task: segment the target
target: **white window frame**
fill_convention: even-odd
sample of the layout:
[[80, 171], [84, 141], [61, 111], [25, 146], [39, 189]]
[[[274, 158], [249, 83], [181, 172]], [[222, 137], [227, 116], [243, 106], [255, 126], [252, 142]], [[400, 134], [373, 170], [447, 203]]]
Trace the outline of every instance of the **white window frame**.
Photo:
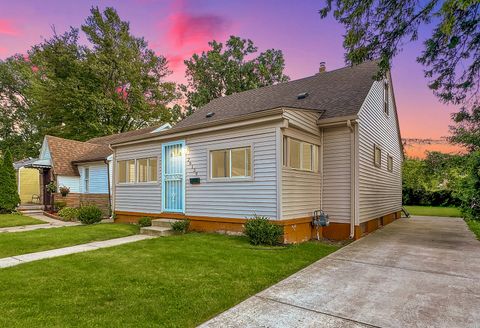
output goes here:
[[389, 85], [388, 80], [384, 80], [383, 85], [383, 109], [384, 113], [388, 118], [389, 114]]
[[90, 169], [89, 167], [85, 167], [84, 170], [84, 193], [89, 193], [90, 189], [89, 187], [90, 177]]
[[[137, 179], [136, 178], [137, 172], [136, 165], [137, 167], [136, 159], [119, 159], [118, 158], [116, 166], [117, 164], [116, 171], [117, 171], [116, 178], [117, 185], [132, 185], [136, 183]], [[128, 168], [126, 167], [126, 181], [124, 182], [119, 182], [119, 172], [120, 174], [119, 166], [119, 162], [125, 162], [125, 166], [126, 165], [128, 164], [126, 163], [130, 161], [134, 161], [134, 174], [135, 178], [133, 182], [130, 182], [130, 174]]]
[[[382, 149], [376, 144], [374, 144], [373, 161], [374, 166], [378, 168], [381, 168], [382, 158]], [[379, 151], [379, 163], [376, 162], [376, 154], [377, 148]]]
[[[136, 175], [135, 183], [138, 184], [154, 184], [158, 183], [158, 157], [153, 156], [149, 157], [135, 158], [135, 177]], [[147, 160], [147, 181], [140, 181], [139, 177], [138, 162], [141, 160]], [[157, 179], [155, 180], [151, 180], [151, 174], [150, 170], [151, 164], [150, 165], [151, 159], [156, 159], [157, 161], [157, 168], [156, 166], [157, 172]]]
[[387, 168], [388, 172], [393, 172], [393, 167], [394, 165], [393, 160], [394, 162], [393, 155], [392, 157], [389, 153], [387, 156]]
[[[299, 140], [299, 139], [287, 136], [284, 136], [283, 141], [283, 165], [293, 170], [301, 171], [306, 172], [318, 173], [319, 161], [319, 146], [313, 143], [306, 141]], [[293, 140], [300, 143], [300, 168], [295, 168], [291, 166], [290, 150], [290, 146], [291, 140]], [[310, 145], [312, 153], [311, 157], [312, 159], [311, 166], [311, 170], [303, 168], [303, 147], [304, 143]], [[287, 143], [285, 146], [285, 142]]]
[[[226, 145], [207, 149], [207, 163], [208, 171], [207, 182], [224, 182], [247, 181], [254, 181], [254, 149], [253, 144], [247, 144], [241, 143], [237, 144], [235, 143]], [[236, 176], [232, 177], [231, 174], [232, 163], [231, 158], [231, 151], [237, 149], [241, 149], [244, 148], [250, 148], [250, 176]], [[216, 178], [212, 177], [213, 166], [212, 165], [212, 152], [217, 151], [221, 151], [225, 150], [230, 152], [230, 159], [229, 163], [230, 177], [218, 177]]]

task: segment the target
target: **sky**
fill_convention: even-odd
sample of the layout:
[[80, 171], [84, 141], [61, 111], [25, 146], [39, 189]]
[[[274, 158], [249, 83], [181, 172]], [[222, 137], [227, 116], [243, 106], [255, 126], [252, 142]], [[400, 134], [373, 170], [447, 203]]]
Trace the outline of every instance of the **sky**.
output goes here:
[[[212, 40], [225, 41], [231, 34], [251, 39], [261, 51], [273, 48], [282, 50], [285, 58], [285, 72], [293, 80], [313, 75], [317, 72], [320, 62], [325, 61], [328, 71], [345, 66], [343, 43], [344, 28], [332, 18], [320, 19], [318, 12], [324, 2], [320, 0], [311, 1], [307, 0], [252, 0], [232, 1], [210, 0], [124, 0], [120, 1], [58, 0], [0, 0], [0, 59], [4, 59], [16, 53], [24, 53], [33, 45], [52, 35], [52, 26], [59, 33], [66, 31], [70, 26], [79, 27], [85, 20], [92, 6], [97, 6], [102, 9], [109, 6], [115, 7], [121, 18], [130, 22], [131, 31], [136, 36], [143, 36], [155, 52], [167, 57], [172, 74], [168, 79], [181, 83], [185, 82], [183, 60], [198, 52], [208, 49], [208, 42]], [[421, 65], [415, 61], [423, 48], [422, 40], [428, 37], [432, 27], [427, 25], [419, 32], [419, 42], [405, 44], [401, 53], [393, 60], [392, 75], [402, 137], [407, 138], [440, 138], [448, 135], [448, 127], [450, 123], [450, 113], [458, 109], [440, 103], [428, 88]]]

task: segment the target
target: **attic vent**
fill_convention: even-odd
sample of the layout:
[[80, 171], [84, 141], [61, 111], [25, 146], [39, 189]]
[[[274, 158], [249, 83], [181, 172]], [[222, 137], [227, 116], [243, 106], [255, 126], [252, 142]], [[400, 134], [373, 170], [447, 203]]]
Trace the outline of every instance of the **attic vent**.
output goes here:
[[301, 93], [297, 95], [297, 99], [304, 99], [309, 95], [308, 92], [304, 92], [302, 93]]
[[206, 118], [210, 118], [214, 116], [215, 113], [213, 112], [209, 112], [206, 114]]

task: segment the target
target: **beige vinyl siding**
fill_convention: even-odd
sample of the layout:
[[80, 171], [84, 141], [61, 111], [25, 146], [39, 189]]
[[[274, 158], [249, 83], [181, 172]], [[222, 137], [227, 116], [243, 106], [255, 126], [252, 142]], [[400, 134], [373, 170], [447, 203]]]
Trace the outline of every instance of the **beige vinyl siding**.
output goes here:
[[323, 209], [329, 216], [331, 222], [350, 223], [351, 213], [351, 164], [352, 160], [351, 151], [351, 133], [349, 127], [324, 128], [324, 147], [323, 154], [324, 176], [323, 199]]
[[[390, 84], [389, 92], [389, 115], [384, 114], [383, 101], [383, 82], [374, 82], [370, 91], [359, 113], [359, 175], [358, 179], [359, 199], [359, 215], [360, 223], [401, 210], [402, 198], [402, 189], [401, 170], [402, 158], [397, 121], [397, 113], [393, 105], [392, 88]], [[378, 145], [381, 149], [381, 167], [375, 167], [373, 158], [374, 145]], [[389, 172], [387, 166], [387, 155], [393, 156], [393, 172]]]
[[299, 128], [310, 133], [318, 136], [320, 133], [317, 125], [317, 121], [320, 115], [317, 111], [285, 109], [283, 117], [289, 120], [289, 126]]
[[[122, 160], [142, 158], [158, 157], [157, 170], [159, 179], [157, 183], [129, 184], [116, 184], [116, 177], [112, 177], [116, 185], [115, 196], [115, 210], [120, 211], [124, 211], [150, 213], [161, 213], [161, 183], [160, 179], [161, 175], [161, 160], [162, 144], [158, 142], [143, 144], [135, 146], [131, 146], [119, 147], [116, 151], [116, 160]], [[115, 169], [114, 171], [119, 171]]]
[[[274, 125], [266, 125], [266, 126], [242, 128], [242, 129], [211, 133], [199, 136], [190, 137], [186, 139], [188, 150], [186, 161], [186, 215], [235, 218], [245, 218], [250, 217], [254, 214], [265, 216], [273, 219], [277, 219], [277, 187], [276, 132], [278, 127]], [[240, 180], [222, 181], [213, 181], [209, 180], [208, 163], [209, 151], [213, 149], [240, 147], [242, 146], [251, 146], [253, 159], [252, 178]], [[201, 182], [199, 185], [191, 185], [189, 179], [193, 177], [199, 177]]]
[[[312, 216], [314, 211], [320, 209], [321, 176], [319, 172], [310, 172], [294, 169], [288, 167], [282, 166], [282, 195], [281, 199], [282, 203], [282, 219], [304, 218]], [[320, 144], [320, 137], [316, 135], [306, 135], [295, 129], [289, 128], [284, 130], [283, 134], [288, 136], [297, 140], [309, 142], [318, 145]], [[320, 151], [320, 146], [317, 154], [319, 157]], [[316, 120], [315, 125], [316, 128]]]

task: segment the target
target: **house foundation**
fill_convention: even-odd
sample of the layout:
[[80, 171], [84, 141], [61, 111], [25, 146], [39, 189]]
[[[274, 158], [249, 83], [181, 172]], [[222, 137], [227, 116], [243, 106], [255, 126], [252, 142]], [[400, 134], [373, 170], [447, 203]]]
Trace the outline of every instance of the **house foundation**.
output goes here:
[[[142, 217], [160, 218], [181, 219], [190, 219], [190, 230], [204, 232], [214, 232], [238, 234], [243, 232], [245, 222], [249, 219], [226, 218], [195, 216], [186, 216], [182, 214], [166, 213], [144, 213], [121, 211], [116, 211], [115, 223], [136, 223]], [[319, 238], [324, 238], [332, 240], [346, 240], [350, 238], [350, 224], [333, 222], [327, 227], [322, 227], [316, 228], [311, 225], [312, 217], [284, 220], [272, 220], [272, 222], [283, 227], [284, 232], [283, 237], [283, 242], [287, 244], [298, 243]], [[358, 239], [369, 233], [373, 232], [379, 228], [392, 222], [401, 217], [401, 212], [399, 211], [387, 215], [364, 222], [354, 228], [354, 240]]]

